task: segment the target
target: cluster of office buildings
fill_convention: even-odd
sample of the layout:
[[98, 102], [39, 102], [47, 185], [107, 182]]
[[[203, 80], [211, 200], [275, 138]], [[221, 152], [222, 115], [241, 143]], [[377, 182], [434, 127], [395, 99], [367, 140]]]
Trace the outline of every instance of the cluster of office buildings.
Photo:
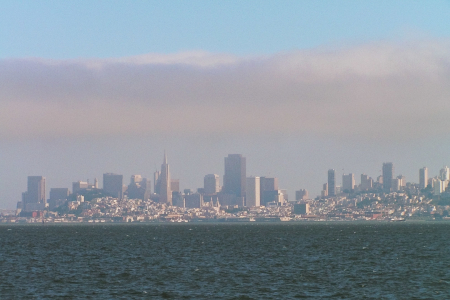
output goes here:
[[249, 219], [272, 218], [284, 220], [291, 218], [318, 219], [340, 218], [345, 219], [361, 219], [398, 216], [411, 216], [418, 213], [442, 212], [448, 207], [440, 208], [432, 204], [433, 198], [444, 196], [450, 192], [447, 188], [450, 180], [450, 168], [444, 167], [437, 176], [429, 179], [427, 167], [419, 169], [419, 183], [410, 183], [401, 175], [395, 176], [393, 163], [383, 163], [382, 172], [375, 180], [365, 174], [361, 174], [361, 180], [358, 186], [355, 181], [355, 174], [342, 174], [342, 185], [338, 187], [334, 168], [327, 171], [327, 180], [320, 195], [312, 201], [307, 190], [301, 189], [295, 192], [295, 201], [288, 202], [287, 192], [279, 188], [277, 178], [260, 176], [246, 177], [246, 158], [239, 154], [231, 154], [224, 158], [224, 175], [221, 187], [219, 174], [208, 174], [204, 176], [204, 186], [195, 190], [185, 189], [181, 192], [179, 180], [171, 178], [167, 157], [165, 153], [160, 171], [156, 171], [152, 179], [144, 178], [140, 175], [132, 175], [128, 185], [124, 185], [123, 175], [108, 173], [103, 174], [103, 186], [100, 190], [97, 178], [92, 184], [88, 180], [74, 182], [71, 191], [67, 188], [52, 188], [46, 201], [45, 178], [41, 176], [28, 176], [27, 191], [22, 194], [22, 200], [17, 205], [17, 215], [26, 218], [49, 216], [56, 220], [62, 215], [73, 220], [94, 220], [98, 218], [103, 220], [142, 221], [160, 220], [158, 221], [187, 221], [197, 219]]
[[[355, 174], [351, 173], [342, 175], [342, 186], [337, 186], [336, 175], [336, 171], [333, 169], [328, 170], [328, 178], [327, 182], [323, 184], [323, 188], [321, 192], [321, 198], [334, 197], [340, 194], [348, 194], [356, 192], [375, 190], [380, 190], [386, 193], [403, 191], [408, 183], [407, 182], [405, 176], [401, 175], [395, 176], [395, 170], [392, 162], [388, 162], [382, 164], [382, 174], [377, 177], [376, 180], [365, 174], [361, 174], [360, 186], [355, 184]], [[428, 168], [424, 167], [419, 170], [419, 182], [417, 187], [421, 190], [429, 188], [434, 195], [438, 196], [445, 192], [448, 186], [450, 179], [450, 167], [444, 166], [440, 171], [438, 175], [432, 178], [428, 178]]]
[[[99, 188], [97, 178], [92, 184], [88, 180], [74, 182], [72, 186], [72, 192], [67, 188], [50, 188], [50, 198], [46, 200], [45, 177], [39, 176], [28, 176], [27, 191], [22, 194], [22, 200], [17, 203], [18, 212], [26, 216], [38, 211], [53, 210], [70, 202], [79, 201], [78, 195], [87, 198], [96, 196], [100, 197], [111, 197], [119, 200], [132, 199], [151, 200], [156, 203], [185, 208], [199, 208], [208, 203], [214, 203], [214, 206], [247, 207], [255, 207], [272, 205], [279, 206], [285, 204], [288, 199], [286, 190], [279, 189], [277, 177], [246, 177], [246, 158], [239, 154], [229, 154], [224, 161], [225, 172], [223, 178], [223, 186], [220, 185], [220, 177], [216, 174], [207, 174], [204, 178], [204, 186], [193, 191], [189, 189], [180, 190], [180, 183], [178, 179], [172, 179], [166, 153], [160, 170], [155, 172], [153, 178], [154, 189], [152, 192], [152, 180], [138, 175], [132, 175], [128, 186], [124, 184], [123, 175], [110, 173], [103, 174], [103, 189]], [[307, 198], [309, 193], [305, 190], [301, 190], [302, 198]]]

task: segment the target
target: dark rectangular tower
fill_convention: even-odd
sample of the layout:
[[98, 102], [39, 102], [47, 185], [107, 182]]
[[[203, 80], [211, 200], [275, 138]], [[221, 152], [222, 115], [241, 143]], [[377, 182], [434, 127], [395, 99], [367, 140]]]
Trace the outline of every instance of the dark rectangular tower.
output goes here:
[[46, 201], [45, 177], [39, 176], [28, 176], [27, 185], [27, 191], [22, 194], [22, 206], [25, 211], [32, 211], [41, 210], [45, 207]]
[[335, 186], [336, 181], [336, 177], [335, 170], [333, 169], [329, 169], [328, 172], [328, 196], [330, 197], [334, 197], [336, 194], [336, 184]]
[[419, 185], [420, 189], [425, 189], [427, 187], [428, 183], [428, 169], [427, 167], [423, 167], [423, 168], [419, 170]]
[[26, 200], [27, 204], [30, 203], [45, 203], [45, 193], [46, 195], [45, 186], [45, 178], [41, 176], [28, 176], [27, 187], [27, 198]]
[[394, 168], [393, 163], [389, 162], [387, 163], [383, 163], [382, 171], [383, 179], [383, 187], [384, 191], [389, 192], [391, 191], [392, 187], [392, 183], [394, 171]]
[[245, 197], [246, 177], [246, 158], [239, 154], [229, 154], [228, 157], [225, 157], [225, 172], [223, 180], [223, 192], [226, 194], [232, 194], [238, 197]]
[[107, 194], [111, 195], [113, 197], [121, 199], [123, 198], [123, 175], [121, 175], [110, 173], [106, 173], [104, 174], [103, 175], [103, 191]]

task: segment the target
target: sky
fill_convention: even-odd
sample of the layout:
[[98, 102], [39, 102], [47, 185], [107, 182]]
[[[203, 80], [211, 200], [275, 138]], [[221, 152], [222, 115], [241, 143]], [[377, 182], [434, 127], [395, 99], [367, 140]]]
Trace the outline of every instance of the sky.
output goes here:
[[118, 1], [4, 1], [0, 14], [0, 208], [13, 209], [25, 190], [27, 175], [41, 175], [47, 178], [47, 192], [54, 187], [70, 187], [74, 181], [98, 178], [101, 185], [103, 172], [123, 173], [126, 185], [132, 173], [150, 177], [162, 164], [163, 152], [167, 151], [172, 177], [180, 179], [181, 188], [202, 188], [204, 174], [215, 173], [223, 177], [224, 157], [230, 153], [242, 153], [247, 159], [247, 176], [278, 176], [280, 187], [288, 190], [290, 199], [295, 198], [295, 190], [306, 188], [313, 197], [318, 194], [330, 168], [337, 169], [338, 183], [342, 173], [354, 173], [358, 184], [361, 173], [377, 178], [383, 162], [393, 161], [396, 175], [403, 174], [409, 182], [418, 182], [418, 169], [426, 165], [433, 177], [443, 165], [449, 165], [450, 141], [446, 139], [450, 125], [450, 1]]

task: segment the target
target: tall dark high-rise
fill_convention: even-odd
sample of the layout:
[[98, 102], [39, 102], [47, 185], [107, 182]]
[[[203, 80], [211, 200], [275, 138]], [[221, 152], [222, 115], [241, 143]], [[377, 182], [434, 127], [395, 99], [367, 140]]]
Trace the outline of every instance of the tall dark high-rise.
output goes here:
[[234, 195], [238, 197], [245, 197], [246, 179], [246, 158], [239, 154], [229, 154], [228, 157], [225, 157], [225, 172], [223, 180], [223, 192], [226, 194], [230, 194]]
[[68, 198], [70, 194], [69, 189], [67, 188], [51, 188], [50, 191], [50, 195], [48, 203], [49, 203], [49, 209], [53, 209], [63, 204]]
[[367, 190], [369, 190], [373, 188], [373, 180], [372, 178], [365, 174], [361, 174], [361, 180], [360, 189], [364, 191]]
[[215, 174], [209, 174], [204, 177], [204, 192], [206, 195], [210, 195], [218, 193], [220, 190], [219, 175]]
[[260, 204], [265, 206], [270, 202], [276, 201], [277, 202], [276, 198], [277, 198], [279, 186], [278, 188], [278, 178], [260, 177]]
[[355, 181], [354, 174], [352, 173], [348, 174], [343, 174], [342, 179], [342, 190], [344, 191], [351, 192], [355, 187]]
[[278, 184], [278, 178], [274, 177], [275, 178], [264, 177], [260, 177], [260, 183], [261, 193], [263, 193], [265, 191], [270, 191], [277, 190], [279, 189]]
[[50, 191], [50, 197], [49, 199], [50, 201], [55, 200], [63, 200], [67, 199], [70, 193], [68, 188], [51, 188]]
[[336, 174], [334, 169], [329, 169], [328, 172], [328, 196], [330, 197], [334, 197], [336, 194], [336, 184], [335, 186], [336, 180]]
[[40, 210], [44, 208], [46, 203], [45, 177], [39, 176], [28, 176], [27, 185], [27, 191], [22, 194], [22, 204], [25, 211], [29, 211]]
[[159, 200], [161, 203], [165, 203], [169, 205], [172, 205], [172, 197], [171, 182], [170, 175], [169, 166], [167, 162], [167, 156], [165, 152], [164, 153], [164, 160], [162, 165], [161, 166], [161, 171], [159, 179], [160, 196]]
[[113, 197], [121, 199], [123, 198], [123, 175], [116, 174], [110, 173], [106, 173], [104, 174], [103, 175], [103, 191], [107, 194], [111, 195]]
[[45, 185], [45, 178], [41, 176], [28, 176], [27, 188], [27, 192], [28, 196], [27, 199], [27, 203], [34, 203], [45, 202], [45, 192], [46, 194]]
[[423, 168], [419, 170], [419, 185], [420, 189], [425, 189], [427, 187], [428, 183], [428, 169], [427, 167], [423, 167]]
[[389, 162], [387, 163], [383, 163], [382, 171], [383, 179], [383, 189], [388, 192], [390, 192], [392, 188], [392, 183], [394, 171], [394, 168], [393, 163]]

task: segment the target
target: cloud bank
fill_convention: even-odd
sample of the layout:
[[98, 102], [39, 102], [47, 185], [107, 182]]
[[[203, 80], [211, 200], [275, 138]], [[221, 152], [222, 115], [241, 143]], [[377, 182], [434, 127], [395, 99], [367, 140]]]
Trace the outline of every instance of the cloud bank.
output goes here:
[[284, 135], [310, 135], [380, 139], [417, 138], [445, 133], [450, 124], [450, 43], [446, 41], [427, 40], [410, 42], [380, 42], [341, 48], [321, 48], [280, 53], [269, 56], [247, 57], [201, 52], [192, 52], [173, 54], [153, 54], [113, 59], [84, 59], [70, 60], [10, 59], [0, 60], [0, 139], [62, 137], [145, 135]]

